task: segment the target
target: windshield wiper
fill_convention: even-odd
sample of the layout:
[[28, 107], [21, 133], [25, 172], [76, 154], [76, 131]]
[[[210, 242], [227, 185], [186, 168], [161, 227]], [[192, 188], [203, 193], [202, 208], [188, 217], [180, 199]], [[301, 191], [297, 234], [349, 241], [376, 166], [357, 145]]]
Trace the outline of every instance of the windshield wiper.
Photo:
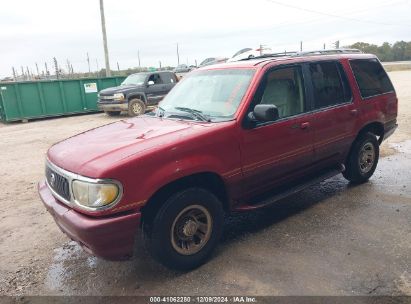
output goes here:
[[194, 117], [202, 121], [212, 122], [209, 116], [205, 115], [202, 111], [189, 108], [185, 107], [175, 107], [177, 110], [189, 113]]
[[158, 117], [164, 117], [165, 111], [165, 109], [160, 106], [158, 106], [157, 108], [158, 110], [158, 114], [157, 112]]

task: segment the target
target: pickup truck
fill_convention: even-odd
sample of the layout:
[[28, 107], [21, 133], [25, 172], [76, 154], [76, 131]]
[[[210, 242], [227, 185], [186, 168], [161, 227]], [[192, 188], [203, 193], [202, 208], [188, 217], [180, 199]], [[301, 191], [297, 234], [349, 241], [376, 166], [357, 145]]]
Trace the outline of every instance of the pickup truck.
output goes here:
[[126, 78], [120, 86], [105, 89], [99, 92], [97, 104], [98, 108], [103, 111], [108, 115], [113, 116], [119, 115], [123, 111], [127, 111], [129, 116], [136, 116], [144, 114], [147, 107], [157, 105], [164, 97], [175, 85], [178, 81], [177, 77], [173, 72], [165, 71], [157, 71], [159, 72], [138, 73], [130, 75]]
[[398, 102], [393, 85], [375, 55], [341, 52], [337, 54], [302, 54], [280, 57], [263, 57], [201, 68], [186, 75], [166, 97], [155, 111], [142, 116], [120, 121], [91, 130], [57, 143], [48, 150], [46, 162], [46, 177], [39, 185], [39, 192], [45, 206], [63, 232], [76, 241], [88, 252], [107, 259], [124, 259], [132, 255], [137, 233], [142, 230], [145, 244], [152, 256], [168, 267], [185, 270], [198, 267], [210, 257], [220, 238], [224, 227], [224, 213], [245, 212], [272, 205], [287, 196], [340, 173], [351, 183], [363, 183], [373, 176], [379, 157], [379, 146], [396, 128]]

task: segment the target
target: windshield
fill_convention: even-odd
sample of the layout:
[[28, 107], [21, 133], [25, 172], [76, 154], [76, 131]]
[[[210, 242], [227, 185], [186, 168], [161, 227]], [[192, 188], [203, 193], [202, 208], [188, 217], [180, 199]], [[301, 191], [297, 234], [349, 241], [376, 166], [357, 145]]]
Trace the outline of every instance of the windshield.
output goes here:
[[224, 120], [231, 119], [235, 113], [247, 89], [254, 74], [254, 70], [250, 69], [226, 69], [224, 70], [214, 70], [198, 71], [184, 77], [182, 81], [164, 98], [160, 105], [165, 117], [177, 113], [181, 114], [182, 110], [187, 111], [187, 109], [196, 111], [207, 116], [211, 120]]
[[145, 74], [133, 74], [129, 76], [121, 83], [122, 86], [127, 85], [140, 85], [144, 84], [144, 82], [146, 78], [147, 75]]

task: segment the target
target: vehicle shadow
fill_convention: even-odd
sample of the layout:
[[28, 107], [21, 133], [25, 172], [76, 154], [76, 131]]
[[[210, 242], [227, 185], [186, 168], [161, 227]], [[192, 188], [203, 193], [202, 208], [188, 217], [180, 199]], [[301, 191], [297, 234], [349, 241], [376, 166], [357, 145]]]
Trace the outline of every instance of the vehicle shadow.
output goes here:
[[245, 212], [236, 213], [226, 216], [225, 220], [224, 231], [222, 238], [221, 243], [226, 244], [234, 242], [238, 239], [256, 233], [281, 222], [289, 217], [294, 216], [307, 210], [320, 203], [341, 193], [347, 189], [354, 188], [358, 186], [347, 182], [342, 176], [338, 175], [300, 192], [292, 195], [277, 202], [272, 205], [257, 210]]

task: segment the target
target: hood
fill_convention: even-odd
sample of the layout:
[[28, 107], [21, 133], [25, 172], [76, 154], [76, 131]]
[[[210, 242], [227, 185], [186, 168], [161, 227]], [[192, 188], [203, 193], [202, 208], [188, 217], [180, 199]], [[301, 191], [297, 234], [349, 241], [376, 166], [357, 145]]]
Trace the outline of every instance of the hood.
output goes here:
[[144, 88], [143, 87], [143, 85], [126, 85], [122, 86], [113, 87], [105, 89], [104, 89], [99, 92], [100, 95], [112, 95], [116, 93], [126, 93], [132, 91], [133, 91]]
[[123, 120], [81, 133], [56, 144], [49, 149], [48, 153], [48, 157], [52, 163], [68, 171], [90, 177], [101, 177], [105, 170], [117, 162], [132, 155], [141, 154], [157, 148], [171, 142], [175, 143], [185, 135], [190, 134], [196, 130], [204, 130], [208, 125], [183, 121], [179, 121], [162, 119], [153, 117], [138, 117], [127, 120]]

